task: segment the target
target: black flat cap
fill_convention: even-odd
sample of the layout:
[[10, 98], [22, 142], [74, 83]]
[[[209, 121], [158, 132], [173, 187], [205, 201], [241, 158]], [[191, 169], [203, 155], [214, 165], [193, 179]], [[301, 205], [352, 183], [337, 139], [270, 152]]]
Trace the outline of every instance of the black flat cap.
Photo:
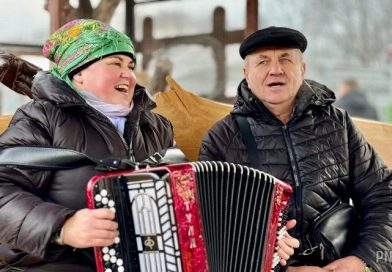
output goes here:
[[304, 52], [307, 46], [307, 40], [305, 36], [300, 32], [296, 30], [284, 27], [278, 27], [273, 26], [256, 31], [248, 36], [241, 44], [239, 51], [242, 58], [245, 59], [246, 55], [260, 48], [274, 47], [291, 48], [298, 48], [302, 52]]

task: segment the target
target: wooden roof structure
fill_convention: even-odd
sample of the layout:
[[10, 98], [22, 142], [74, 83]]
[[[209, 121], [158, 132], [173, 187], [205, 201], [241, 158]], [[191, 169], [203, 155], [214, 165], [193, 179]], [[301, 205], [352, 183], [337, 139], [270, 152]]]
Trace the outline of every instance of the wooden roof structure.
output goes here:
[[[69, 0], [48, 0], [48, 8], [50, 15], [50, 31], [51, 33], [60, 27], [66, 22], [66, 18], [67, 10], [65, 5]], [[246, 22], [245, 37], [258, 29], [258, 0], [242, 0], [246, 2]], [[137, 3], [133, 0], [126, 0], [126, 30], [127, 34], [133, 37], [134, 31], [133, 29], [129, 28], [129, 26], [134, 26], [134, 15], [133, 11], [134, 7]]]

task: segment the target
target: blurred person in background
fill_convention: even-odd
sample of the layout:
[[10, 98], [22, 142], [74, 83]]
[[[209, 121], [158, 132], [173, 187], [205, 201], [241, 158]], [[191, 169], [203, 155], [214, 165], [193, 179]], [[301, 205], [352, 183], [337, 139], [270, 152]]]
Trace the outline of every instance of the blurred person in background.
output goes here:
[[336, 106], [347, 111], [350, 115], [354, 117], [358, 117], [367, 119], [378, 120], [377, 112], [375, 108], [368, 100], [366, 96], [360, 89], [359, 84], [357, 79], [353, 77], [349, 77], [344, 80], [339, 87], [339, 97], [335, 103], [335, 107]]

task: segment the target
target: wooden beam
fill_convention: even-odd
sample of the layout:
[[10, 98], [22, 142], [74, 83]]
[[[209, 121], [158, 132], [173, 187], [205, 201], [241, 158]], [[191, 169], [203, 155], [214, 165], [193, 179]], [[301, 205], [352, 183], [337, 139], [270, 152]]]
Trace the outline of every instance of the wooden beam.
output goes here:
[[69, 11], [68, 1], [66, 0], [48, 0], [48, 9], [50, 16], [50, 33], [52, 33], [62, 26], [63, 24], [64, 26], [67, 17], [66, 16]]
[[135, 11], [134, 13], [135, 7], [135, 1], [133, 0], [126, 0], [126, 9], [125, 28], [125, 32], [131, 39], [134, 43], [136, 41], [135, 36]]
[[258, 0], [247, 0], [246, 8], [247, 12], [246, 17], [246, 28], [244, 33], [246, 37], [257, 30], [258, 30]]

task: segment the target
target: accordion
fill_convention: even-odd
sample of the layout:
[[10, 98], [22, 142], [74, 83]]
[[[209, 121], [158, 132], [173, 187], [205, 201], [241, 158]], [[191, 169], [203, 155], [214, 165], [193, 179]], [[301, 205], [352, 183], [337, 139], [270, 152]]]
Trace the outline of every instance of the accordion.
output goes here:
[[98, 272], [146, 271], [151, 272], [171, 271], [175, 272], [232, 271], [278, 271], [280, 260], [276, 251], [276, 242], [283, 237], [285, 230], [286, 212], [292, 188], [270, 175], [255, 169], [231, 163], [205, 161], [160, 166], [130, 171], [107, 173], [93, 177], [89, 182], [86, 190], [89, 209], [106, 207], [115, 211], [115, 220], [119, 225], [119, 236], [110, 247], [94, 248], [97, 268]]

